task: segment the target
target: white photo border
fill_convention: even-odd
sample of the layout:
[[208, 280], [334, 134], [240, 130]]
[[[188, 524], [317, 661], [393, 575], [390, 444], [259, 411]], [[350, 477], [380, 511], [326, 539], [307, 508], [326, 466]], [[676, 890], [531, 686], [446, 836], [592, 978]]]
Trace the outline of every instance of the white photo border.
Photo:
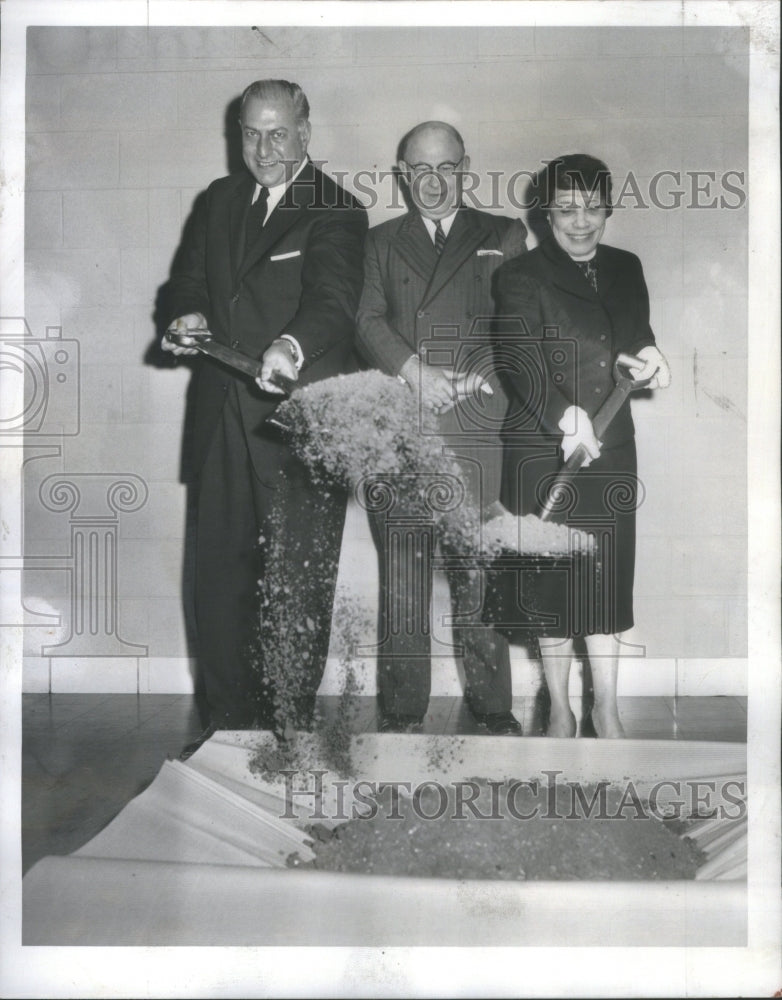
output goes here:
[[[24, 143], [25, 29], [32, 25], [230, 25], [259, 23], [285, 25], [615, 25], [748, 25], [750, 29], [749, 318], [749, 541], [749, 642], [748, 782], [750, 791], [749, 946], [729, 949], [641, 948], [570, 949], [302, 948], [78, 948], [21, 947], [20, 753], [21, 629], [2, 628], [2, 886], [0, 991], [5, 997], [334, 996], [658, 996], [771, 995], [782, 986], [780, 878], [780, 712], [779, 531], [780, 263], [779, 116], [779, 11], [776, 2], [551, 2], [516, 3], [408, 2], [355, 3], [128, 0], [6, 0], [1, 6], [0, 120], [2, 124], [2, 293], [0, 316], [24, 316]], [[20, 489], [13, 458], [0, 447], [5, 541], [21, 539]], [[2, 601], [14, 602], [15, 574], [1, 574]], [[2, 392], [19, 393], [22, 387], [5, 377]]]

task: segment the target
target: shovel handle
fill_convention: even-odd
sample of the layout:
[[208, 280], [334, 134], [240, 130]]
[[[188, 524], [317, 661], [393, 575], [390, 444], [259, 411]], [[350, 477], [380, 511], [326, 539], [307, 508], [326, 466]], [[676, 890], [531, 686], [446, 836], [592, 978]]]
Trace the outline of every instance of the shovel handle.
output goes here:
[[[232, 369], [253, 379], [260, 377], [263, 362], [216, 341], [205, 332], [190, 330], [183, 333], [192, 339], [192, 343], [188, 345], [192, 347], [200, 353], [207, 355]], [[275, 371], [268, 380], [289, 395], [297, 385], [297, 381]], [[173, 340], [177, 339], [177, 333], [170, 332], [166, 335]]]
[[[630, 394], [634, 391], [645, 388], [649, 385], [654, 376], [643, 380], [634, 380], [628, 368], [617, 359], [614, 364], [614, 388], [592, 420], [593, 431], [596, 438], [600, 440]], [[556, 496], [560, 487], [569, 481], [588, 459], [589, 455], [584, 445], [578, 445], [569, 458], [562, 466], [556, 478], [549, 489], [547, 499], [539, 515], [542, 520], [549, 520], [556, 504]]]
[[585, 447], [580, 443], [560, 469], [553, 483], [549, 488], [546, 501], [542, 507], [538, 516], [544, 521], [549, 520], [557, 503], [557, 497], [560, 488], [572, 479], [588, 458], [588, 453]]

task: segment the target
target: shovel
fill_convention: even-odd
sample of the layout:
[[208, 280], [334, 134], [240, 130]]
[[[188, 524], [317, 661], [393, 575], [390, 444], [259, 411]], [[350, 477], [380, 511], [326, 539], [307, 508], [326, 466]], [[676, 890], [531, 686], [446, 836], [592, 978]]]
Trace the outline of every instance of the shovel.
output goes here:
[[[618, 355], [613, 367], [614, 389], [594, 417], [592, 422], [595, 438], [599, 441], [626, 400], [632, 392], [648, 387], [656, 375], [656, 370], [648, 379], [632, 379], [630, 366], [620, 359], [628, 356]], [[583, 445], [579, 445], [563, 465], [549, 491], [547, 500], [538, 516], [544, 521], [549, 519], [556, 505], [560, 488], [571, 480], [589, 457], [587, 450]]]
[[[166, 333], [166, 337], [173, 342], [180, 342], [181, 335], [193, 338], [193, 343], [182, 346], [191, 347], [230, 368], [253, 379], [259, 378], [262, 367], [262, 361], [251, 357], [241, 352], [215, 341], [208, 330], [191, 329], [180, 333], [170, 329]], [[288, 395], [297, 385], [297, 381], [275, 371], [268, 381], [284, 391]]]

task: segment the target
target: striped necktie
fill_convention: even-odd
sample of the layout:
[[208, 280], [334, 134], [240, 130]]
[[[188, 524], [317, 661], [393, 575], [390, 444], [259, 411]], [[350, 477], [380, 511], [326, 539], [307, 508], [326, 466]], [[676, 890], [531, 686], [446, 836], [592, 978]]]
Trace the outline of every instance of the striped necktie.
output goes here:
[[267, 187], [262, 186], [257, 199], [249, 208], [247, 212], [245, 226], [245, 254], [248, 252], [264, 225], [268, 204], [269, 191]]
[[446, 235], [444, 231], [440, 220], [436, 220], [434, 244], [437, 255], [441, 255], [446, 241]]

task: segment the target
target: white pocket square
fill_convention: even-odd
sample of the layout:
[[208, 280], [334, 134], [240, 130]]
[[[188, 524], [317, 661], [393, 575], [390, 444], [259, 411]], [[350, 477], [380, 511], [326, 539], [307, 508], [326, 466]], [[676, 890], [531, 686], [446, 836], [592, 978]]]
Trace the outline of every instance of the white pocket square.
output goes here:
[[496, 249], [477, 249], [477, 256], [489, 256], [493, 255], [500, 256], [504, 256], [503, 251]]
[[269, 259], [272, 261], [279, 261], [301, 256], [301, 250], [295, 250], [293, 251], [276, 255], [271, 255]]

